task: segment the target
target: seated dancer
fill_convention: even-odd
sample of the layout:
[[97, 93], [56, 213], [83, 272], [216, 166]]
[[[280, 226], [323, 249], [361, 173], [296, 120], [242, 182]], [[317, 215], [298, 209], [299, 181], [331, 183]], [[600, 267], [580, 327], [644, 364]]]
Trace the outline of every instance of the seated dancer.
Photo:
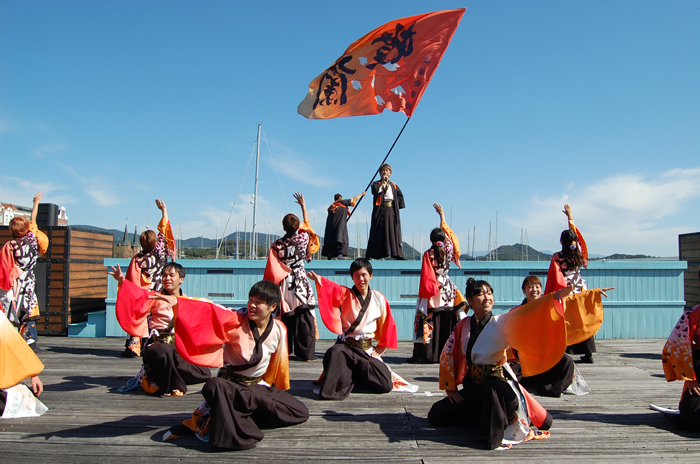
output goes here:
[[[700, 431], [700, 304], [683, 312], [671, 333], [663, 349], [662, 356], [663, 369], [667, 381], [683, 380], [684, 383], [678, 410], [673, 415], [669, 411], [666, 415], [669, 419], [681, 428], [694, 431]], [[700, 282], [700, 270], [697, 276]]]
[[461, 268], [459, 260], [460, 252], [459, 240], [446, 223], [443, 210], [437, 202], [432, 205], [440, 217], [440, 227], [432, 230], [430, 236], [432, 247], [424, 253], [422, 262], [419, 295], [414, 323], [414, 347], [412, 357], [406, 361], [410, 363], [438, 363], [443, 348], [458, 321], [466, 317], [465, 311], [466, 301], [450, 279], [449, 274], [450, 260]]
[[7, 319], [18, 328], [20, 333], [30, 347], [35, 351], [40, 352], [37, 346], [38, 335], [36, 326], [36, 322], [40, 317], [40, 311], [36, 291], [36, 279], [34, 271], [38, 258], [46, 252], [49, 243], [46, 235], [37, 229], [36, 220], [38, 212], [38, 207], [43, 195], [40, 191], [34, 196], [30, 222], [25, 217], [16, 217], [10, 221], [9, 228], [13, 238], [4, 245], [0, 254], [0, 304]]
[[[6, 419], [10, 418], [35, 417], [44, 414], [48, 409], [37, 397], [43, 392], [43, 384], [38, 375], [43, 369], [43, 364], [8, 320], [4, 314], [0, 312], [0, 418]], [[26, 378], [30, 378], [31, 390], [21, 382]]]
[[315, 299], [312, 287], [306, 275], [305, 261], [311, 261], [313, 253], [318, 251], [320, 242], [310, 225], [303, 194], [297, 191], [294, 196], [296, 202], [302, 207], [303, 223], [299, 225], [299, 219], [293, 214], [287, 214], [282, 221], [285, 235], [273, 243], [270, 249], [263, 279], [278, 284], [282, 295], [281, 308], [281, 320], [287, 326], [289, 351], [304, 361], [315, 360], [315, 342], [318, 336], [315, 314]]
[[545, 372], [559, 362], [565, 350], [568, 340], [579, 340], [596, 332], [602, 323], [602, 305], [600, 295], [605, 293], [599, 288], [563, 298], [572, 291], [570, 286], [500, 315], [492, 315], [493, 289], [486, 281], [469, 278], [464, 295], [475, 314], [458, 323], [441, 356], [439, 388], [446, 390], [447, 397], [433, 405], [428, 415], [430, 423], [437, 426], [476, 425], [488, 436], [488, 448], [494, 449], [515, 444], [535, 438], [545, 438], [549, 435], [540, 431], [549, 429], [553, 418], [531, 395], [518, 384], [515, 375], [506, 361], [506, 351], [509, 346], [518, 351], [523, 374], [529, 376]]
[[[511, 366], [516, 374], [518, 374], [518, 380], [523, 386], [535, 388], [539, 395], [559, 398], [563, 392], [573, 383], [575, 371], [575, 365], [572, 359], [568, 355], [564, 354], [559, 362], [552, 368], [540, 374], [533, 376], [523, 377], [521, 371], [516, 351], [516, 359], [510, 362]], [[522, 284], [522, 290], [525, 295], [522, 306], [537, 299], [542, 295], [542, 287], [541, 280], [536, 276], [532, 275], [525, 278]]]
[[[561, 232], [560, 241], [563, 250], [554, 254], [551, 260], [545, 287], [544, 293], [547, 294], [569, 286], [573, 286], [573, 292], [578, 293], [587, 290], [586, 282], [581, 275], [581, 267], [588, 268], [588, 253], [586, 243], [579, 229], [575, 226], [570, 206], [565, 203], [563, 212], [567, 215], [569, 228]], [[593, 363], [592, 353], [596, 351], [595, 340], [593, 337], [567, 347], [567, 353], [584, 355], [576, 362]]]
[[[156, 205], [162, 212], [162, 217], [158, 225], [158, 234], [151, 230], [144, 231], [140, 236], [140, 243], [142, 250], [132, 259], [126, 274], [126, 279], [144, 289], [159, 292], [163, 290], [161, 278], [163, 269], [169, 257], [174, 260], [176, 256], [176, 243], [169, 220], [165, 203], [161, 199], [156, 199]], [[121, 355], [125, 357], [136, 357], [141, 355], [142, 340], [138, 337], [131, 336], [127, 338], [125, 351]]]
[[400, 216], [400, 209], [405, 208], [404, 197], [399, 187], [394, 183], [389, 181], [392, 171], [391, 165], [383, 164], [380, 168], [381, 179], [373, 183], [371, 187], [374, 200], [369, 237], [366, 252], [366, 259], [379, 259], [389, 257], [396, 259], [404, 259], [402, 248], [402, 236]]
[[[381, 357], [387, 348], [398, 349], [396, 326], [387, 300], [379, 291], [369, 289], [373, 273], [372, 266], [368, 259], [358, 258], [350, 265], [350, 272], [355, 286], [351, 289], [337, 284], [310, 271], [309, 278], [315, 282], [319, 299], [319, 308], [323, 322], [330, 331], [340, 335], [336, 343], [327, 350], [323, 359], [324, 372], [320, 380], [320, 398], [327, 400], [344, 400], [351, 392], [355, 384], [362, 385], [378, 393], [386, 393], [391, 391], [393, 387], [392, 373]], [[372, 342], [375, 337], [379, 344], [375, 347]]]
[[[116, 307], [116, 316], [122, 328], [131, 335], [137, 338], [147, 339], [143, 349], [143, 367], [137, 376], [125, 387], [120, 388], [121, 392], [132, 391], [140, 386], [145, 392], [161, 396], [183, 396], [187, 391], [186, 385], [202, 383], [212, 377], [209, 368], [194, 365], [182, 359], [178, 354], [174, 345], [174, 333], [176, 316], [172, 305], [167, 301], [148, 298], [149, 292], [134, 285], [126, 285], [121, 269], [118, 265], [109, 272], [120, 284]], [[165, 265], [162, 272], [162, 295], [185, 296], [180, 288], [185, 278], [185, 269], [178, 263], [172, 262]]]
[[349, 242], [347, 226], [347, 221], [350, 214], [349, 207], [354, 207], [358, 200], [367, 194], [363, 192], [348, 200], [344, 200], [341, 194], [337, 193], [334, 197], [334, 203], [329, 206], [324, 236], [324, 244], [322, 248], [321, 254], [329, 259], [333, 259], [344, 260], [348, 255], [348, 248]]
[[268, 281], [260, 281], [250, 288], [247, 310], [236, 311], [207, 301], [161, 295], [155, 297], [178, 305], [180, 314], [176, 323], [176, 344], [179, 353], [190, 362], [209, 367], [220, 367], [218, 376], [207, 381], [202, 390], [204, 400], [189, 419], [181, 425], [175, 426], [163, 436], [163, 440], [168, 441], [193, 432], [200, 438], [217, 447], [235, 450], [252, 449], [264, 436], [258, 426], [281, 427], [304, 423], [310, 415], [304, 404], [284, 391], [290, 388], [285, 325], [271, 316], [280, 303], [279, 287]]

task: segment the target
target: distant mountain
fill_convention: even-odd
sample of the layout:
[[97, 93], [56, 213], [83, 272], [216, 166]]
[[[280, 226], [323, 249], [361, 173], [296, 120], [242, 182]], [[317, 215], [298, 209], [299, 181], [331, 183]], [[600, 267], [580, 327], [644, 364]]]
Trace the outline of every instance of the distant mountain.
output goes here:
[[612, 260], [619, 260], [640, 259], [646, 259], [653, 258], [652, 256], [646, 255], [639, 255], [619, 254], [617, 253], [606, 257], [602, 257], [603, 259]]
[[[546, 250], [538, 251], [531, 247], [520, 244], [499, 246], [493, 256], [501, 261], [515, 261], [524, 260], [527, 252], [527, 259], [531, 261], [549, 261], [553, 252]], [[195, 237], [182, 240], [181, 244], [182, 248], [201, 249], [215, 249], [217, 240], [203, 237]], [[89, 225], [72, 225], [71, 227], [79, 228], [85, 230], [112, 234], [115, 242], [122, 240], [125, 231], [116, 229], [106, 229]], [[616, 254], [607, 256], [595, 254], [590, 254], [590, 259], [608, 259], [612, 260], [633, 259], [648, 259], [654, 257], [647, 255]], [[421, 260], [422, 252], [411, 247], [408, 243], [403, 241], [404, 257], [409, 260]], [[259, 246], [266, 246], [276, 240], [279, 236], [269, 234], [257, 233], [257, 241]], [[226, 237], [228, 247], [235, 246], [236, 234], [235, 231]], [[241, 242], [249, 242], [252, 236], [251, 232], [244, 233], [240, 231], [239, 235]], [[487, 260], [487, 251], [477, 251], [475, 260]], [[355, 256], [356, 247], [349, 247], [349, 256]], [[460, 260], [471, 260], [471, 256], [462, 253]], [[133, 230], [128, 230], [129, 239], [133, 242]], [[364, 256], [365, 250], [360, 249], [360, 255]], [[323, 243], [323, 236], [320, 241]]]
[[[551, 254], [542, 253], [529, 246], [521, 244], [516, 244], [512, 245], [504, 245], [499, 247], [488, 256], [487, 252], [476, 253], [482, 255], [476, 257], [475, 260], [485, 260], [514, 261], [528, 260], [529, 261], [549, 261], [551, 258]], [[461, 259], [466, 260], [470, 260], [472, 257], [462, 254]]]

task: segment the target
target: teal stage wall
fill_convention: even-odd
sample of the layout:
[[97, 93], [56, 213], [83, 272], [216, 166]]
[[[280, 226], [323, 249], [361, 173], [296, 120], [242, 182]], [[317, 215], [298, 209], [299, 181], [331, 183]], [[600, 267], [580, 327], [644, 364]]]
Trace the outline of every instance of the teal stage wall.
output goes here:
[[[686, 261], [639, 261], [610, 260], [606, 261], [592, 261], [583, 274], [589, 288], [616, 287], [604, 301], [604, 322], [596, 337], [605, 339], [616, 338], [666, 338], [684, 308], [684, 271], [687, 267]], [[187, 272], [182, 290], [189, 296], [204, 297], [223, 305], [238, 308], [246, 306], [248, 288], [263, 277], [265, 261], [239, 260], [179, 260]], [[540, 261], [463, 261], [461, 270], [452, 265], [450, 277], [462, 292], [469, 277], [486, 280], [495, 288], [494, 313], [502, 313], [519, 304], [523, 297], [520, 287], [524, 277], [535, 274], [545, 281], [549, 263]], [[399, 339], [410, 341], [420, 276], [420, 261], [372, 261], [374, 272], [372, 288], [381, 292], [388, 298], [397, 324]], [[349, 271], [350, 261], [324, 261], [311, 261], [306, 268], [346, 286], [353, 286]], [[125, 336], [114, 315], [117, 288], [115, 280], [109, 277], [105, 331], [105, 336]], [[105, 266], [121, 265], [125, 272], [129, 259], [105, 259]], [[320, 337], [324, 339], [336, 338], [324, 326], [318, 317]]]

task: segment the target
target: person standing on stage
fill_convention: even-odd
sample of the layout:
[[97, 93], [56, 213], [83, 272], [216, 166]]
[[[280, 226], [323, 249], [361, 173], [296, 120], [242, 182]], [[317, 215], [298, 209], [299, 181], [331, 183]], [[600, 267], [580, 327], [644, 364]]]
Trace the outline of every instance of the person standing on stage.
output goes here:
[[315, 340], [319, 337], [315, 316], [315, 298], [312, 287], [306, 275], [305, 262], [310, 262], [314, 253], [319, 249], [319, 240], [310, 224], [303, 194], [297, 191], [294, 195], [295, 201], [301, 206], [303, 222], [301, 224], [297, 216], [291, 213], [284, 216], [282, 224], [286, 234], [271, 245], [263, 279], [274, 283], [280, 287], [281, 299], [279, 312], [281, 321], [286, 325], [288, 332], [289, 353], [294, 353], [300, 360], [310, 361], [315, 359]]
[[399, 210], [405, 208], [404, 197], [399, 187], [394, 183], [389, 181], [392, 171], [391, 165], [383, 164], [380, 168], [381, 179], [373, 183], [371, 187], [374, 200], [370, 233], [366, 253], [367, 259], [381, 259], [389, 256], [395, 259], [404, 259], [402, 248], [402, 236]]
[[[573, 292], [578, 293], [587, 290], [587, 285], [581, 274], [581, 268], [588, 268], [588, 253], [586, 243], [580, 231], [574, 223], [573, 214], [569, 205], [565, 203], [563, 212], [567, 217], [569, 227], [560, 234], [561, 251], [552, 255], [545, 287], [544, 295], [568, 286], [573, 286]], [[567, 347], [567, 354], [582, 355], [578, 362], [587, 363], [593, 363], [592, 353], [596, 352], [595, 339], [592, 337], [586, 340]]]
[[324, 237], [324, 243], [321, 254], [329, 259], [337, 259], [342, 260], [346, 258], [348, 254], [348, 247], [349, 241], [347, 227], [347, 221], [350, 214], [348, 207], [354, 207], [358, 200], [367, 194], [363, 192], [348, 200], [344, 200], [341, 194], [335, 194], [334, 203], [329, 206]]
[[[167, 262], [168, 258], [174, 260], [176, 255], [176, 244], [169, 220], [165, 203], [161, 199], [156, 199], [156, 205], [162, 213], [162, 217], [158, 225], [158, 233], [151, 230], [144, 231], [140, 236], [141, 251], [133, 257], [126, 274], [125, 278], [143, 289], [158, 292], [163, 292], [162, 276], [164, 267]], [[141, 356], [142, 341], [140, 337], [127, 336], [125, 349], [121, 356], [129, 358]]]
[[9, 228], [13, 238], [4, 245], [0, 253], [0, 304], [4, 313], [10, 322], [16, 326], [24, 339], [31, 348], [38, 352], [42, 351], [37, 347], [38, 334], [36, 323], [40, 318], [40, 310], [36, 292], [36, 279], [34, 271], [37, 261], [48, 249], [49, 242], [47, 236], [37, 228], [36, 221], [39, 203], [43, 197], [42, 193], [38, 191], [33, 200], [33, 206], [29, 222], [25, 217], [16, 217], [10, 221]]

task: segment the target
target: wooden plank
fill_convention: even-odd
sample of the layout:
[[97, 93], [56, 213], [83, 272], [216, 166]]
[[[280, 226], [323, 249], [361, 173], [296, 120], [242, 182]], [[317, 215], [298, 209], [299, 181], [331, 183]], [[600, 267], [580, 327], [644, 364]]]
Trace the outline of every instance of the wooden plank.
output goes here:
[[[51, 409], [41, 418], [1, 420], [0, 435], [3, 462], [13, 463], [36, 462], [36, 456], [46, 456], [53, 464], [94, 463], [97, 455], [103, 463], [144, 462], [164, 463], [193, 462], [307, 463], [312, 462], [354, 463], [446, 463], [483, 462], [605, 462], [634, 463], [659, 461], [697, 462], [700, 451], [700, 434], [676, 430], [661, 414], [648, 410], [649, 402], [670, 408], [677, 404], [682, 384], [664, 382], [659, 354], [665, 340], [599, 340], [595, 364], [577, 366], [592, 389], [592, 395], [537, 399], [554, 415], [551, 438], [520, 444], [507, 451], [482, 450], [482, 439], [475, 429], [459, 427], [434, 427], [425, 419], [432, 404], [445, 397], [437, 388], [437, 365], [412, 365], [404, 362], [411, 354], [412, 344], [402, 342], [384, 358], [394, 371], [421, 388], [417, 394], [395, 393], [380, 395], [355, 391], [345, 401], [319, 401], [312, 382], [321, 373], [321, 361], [306, 363], [290, 359], [292, 393], [309, 408], [310, 418], [305, 424], [278, 429], [264, 428], [265, 437], [254, 450], [239, 452], [214, 452], [213, 448], [191, 436], [165, 443], [159, 439], [168, 428], [185, 420], [201, 400], [201, 384], [191, 386], [183, 398], [156, 398], [139, 391], [121, 394], [115, 390], [140, 370], [141, 360], [120, 358], [124, 339], [88, 339], [42, 336], [38, 342], [47, 351], [39, 355], [46, 367], [41, 376], [46, 389], [41, 398]], [[318, 342], [317, 353], [320, 357], [332, 342]]]
[[83, 251], [75, 252], [71, 249], [70, 258], [72, 260], [79, 259], [100, 260], [100, 261], [106, 258], [111, 258], [112, 254], [111, 252], [107, 254], [93, 253], [85, 252], [83, 248]]
[[105, 236], [100, 235], [96, 237], [86, 237], [84, 238], [72, 233], [70, 243], [71, 247], [84, 247], [93, 248], [112, 249], [113, 245], [113, 241], [107, 235], [107, 240], [103, 239]]
[[94, 270], [75, 271], [71, 270], [70, 275], [70, 279], [71, 285], [74, 281], [85, 280], [87, 279], [92, 280], [97, 284], [102, 283], [106, 284], [106, 277], [108, 277], [105, 271], [104, 267]]
[[106, 274], [106, 268], [103, 264], [99, 263], [94, 263], [72, 262], [72, 260], [69, 264], [69, 269], [71, 273], [78, 271], [100, 271]]
[[71, 288], [69, 291], [69, 297], [73, 298], [76, 297], [99, 297], [106, 298], [107, 294], [106, 285], [103, 289], [96, 289], [91, 287], [81, 288]]

